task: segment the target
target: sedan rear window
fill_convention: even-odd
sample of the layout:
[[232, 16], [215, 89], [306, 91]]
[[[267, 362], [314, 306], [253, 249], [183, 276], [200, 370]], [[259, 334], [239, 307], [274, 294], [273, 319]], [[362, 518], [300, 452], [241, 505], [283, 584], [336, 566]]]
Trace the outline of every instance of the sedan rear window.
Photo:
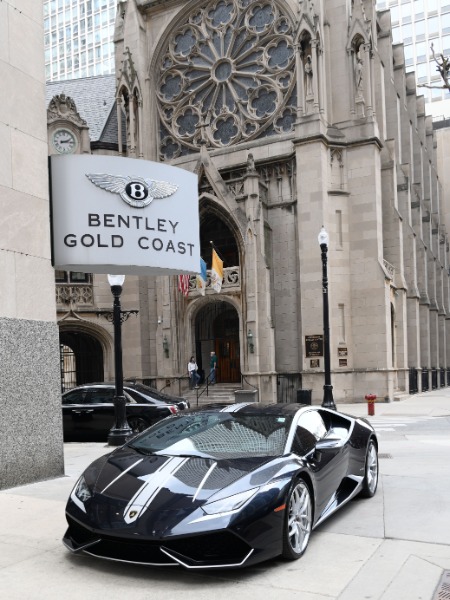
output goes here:
[[223, 458], [267, 456], [278, 456], [283, 454], [289, 429], [292, 421], [291, 417], [274, 415], [244, 415], [236, 413], [197, 413], [184, 416], [180, 416], [158, 423], [128, 445], [144, 453], [177, 456], [198, 456], [209, 457], [218, 459]]

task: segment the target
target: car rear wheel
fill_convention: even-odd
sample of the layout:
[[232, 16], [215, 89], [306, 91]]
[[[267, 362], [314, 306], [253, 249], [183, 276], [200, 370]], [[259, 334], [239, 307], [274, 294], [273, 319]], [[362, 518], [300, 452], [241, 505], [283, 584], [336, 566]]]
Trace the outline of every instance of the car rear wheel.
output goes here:
[[301, 557], [308, 545], [312, 527], [312, 500], [310, 491], [304, 480], [296, 480], [290, 492], [287, 504], [287, 511], [284, 524], [283, 539], [283, 549], [282, 556], [289, 560], [295, 560]]
[[134, 435], [135, 434], [140, 433], [149, 427], [149, 423], [144, 419], [140, 417], [128, 417], [127, 419], [131, 429], [132, 429]]
[[379, 471], [378, 466], [378, 452], [374, 442], [370, 440], [366, 455], [365, 472], [361, 494], [364, 498], [369, 498], [374, 496], [376, 492], [378, 483], [378, 475]]

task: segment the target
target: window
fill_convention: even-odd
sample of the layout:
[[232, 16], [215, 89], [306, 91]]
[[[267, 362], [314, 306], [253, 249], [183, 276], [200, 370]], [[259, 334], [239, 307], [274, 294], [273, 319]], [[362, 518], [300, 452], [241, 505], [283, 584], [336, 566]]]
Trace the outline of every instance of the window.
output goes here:
[[442, 33], [450, 33], [450, 13], [442, 15], [441, 19], [442, 25]]
[[393, 27], [392, 30], [393, 43], [400, 43], [402, 40], [400, 29], [399, 27]]
[[103, 388], [93, 389], [91, 388], [88, 399], [88, 404], [108, 404], [113, 403], [115, 395], [115, 388]]
[[414, 3], [414, 14], [416, 15], [424, 12], [424, 5], [423, 0], [415, 0]]
[[80, 404], [84, 403], [86, 398], [87, 392], [86, 390], [76, 390], [69, 392], [65, 395], [64, 396], [62, 401], [63, 405], [70, 404]]
[[421, 21], [416, 21], [415, 26], [415, 30], [416, 36], [421, 35], [425, 35], [426, 30], [425, 29], [425, 20], [419, 20]]
[[292, 451], [299, 456], [303, 456], [314, 450], [317, 441], [314, 435], [308, 430], [302, 426], [298, 426], [295, 433], [293, 442], [292, 447]]
[[427, 55], [428, 51], [427, 48], [427, 43], [425, 42], [420, 42], [415, 45], [416, 54], [417, 62], [423, 62], [427, 60]]
[[439, 32], [439, 24], [438, 17], [432, 17], [427, 20], [428, 29], [429, 35]]
[[327, 432], [324, 422], [319, 412], [314, 410], [309, 410], [302, 414], [299, 420], [298, 425], [309, 431], [312, 435], [313, 434], [316, 440], [320, 440], [326, 436]]

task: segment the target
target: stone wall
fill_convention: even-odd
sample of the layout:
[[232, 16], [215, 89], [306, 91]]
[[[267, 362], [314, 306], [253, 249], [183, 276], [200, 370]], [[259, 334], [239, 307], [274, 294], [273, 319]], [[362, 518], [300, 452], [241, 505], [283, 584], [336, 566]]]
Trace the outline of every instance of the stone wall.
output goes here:
[[54, 274], [51, 264], [47, 158], [48, 154], [45, 103], [43, 14], [41, 2], [34, 2], [18, 3], [7, 1], [0, 2], [0, 210], [2, 217], [0, 223], [0, 407], [3, 430], [0, 436], [0, 489], [63, 474], [63, 455], [59, 366], [59, 346], [56, 322]]

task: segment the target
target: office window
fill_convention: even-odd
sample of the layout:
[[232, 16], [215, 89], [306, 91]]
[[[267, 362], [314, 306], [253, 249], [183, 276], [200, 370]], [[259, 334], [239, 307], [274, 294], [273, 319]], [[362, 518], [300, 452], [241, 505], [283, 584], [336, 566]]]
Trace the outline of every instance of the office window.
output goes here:
[[432, 17], [427, 20], [428, 31], [430, 35], [439, 31], [439, 22], [438, 17]]
[[450, 33], [450, 13], [446, 13], [448, 14], [443, 14], [441, 17], [442, 29], [442, 33]]
[[392, 24], [395, 24], [399, 22], [399, 7], [397, 6], [393, 6], [390, 10], [391, 16], [391, 20]]
[[393, 27], [392, 29], [392, 33], [393, 43], [398, 43], [402, 42], [402, 38], [401, 34], [400, 27]]
[[425, 42], [419, 42], [421, 43], [416, 43], [415, 50], [416, 54], [417, 62], [423, 62], [427, 60], [427, 56], [428, 52], [427, 43]]
[[442, 37], [442, 52], [446, 55], [450, 54], [450, 36], [448, 35]]

